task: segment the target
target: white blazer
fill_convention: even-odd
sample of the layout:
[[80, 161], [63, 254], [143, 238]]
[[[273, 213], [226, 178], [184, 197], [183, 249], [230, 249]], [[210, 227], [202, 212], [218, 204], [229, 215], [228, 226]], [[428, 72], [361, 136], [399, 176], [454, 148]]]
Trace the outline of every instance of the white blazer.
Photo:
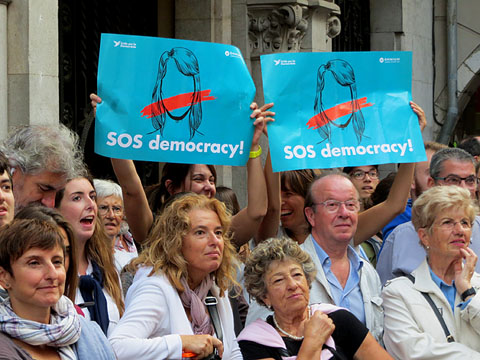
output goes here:
[[[147, 360], [182, 359], [182, 344], [180, 335], [193, 335], [192, 329], [177, 291], [163, 274], [156, 274], [149, 277], [150, 267], [139, 268], [126, 297], [126, 308], [125, 313], [109, 338], [118, 359], [138, 359]], [[222, 325], [224, 353], [222, 359], [243, 359], [235, 336], [232, 311], [227, 294], [223, 297], [219, 297], [219, 289], [215, 285], [211, 290], [218, 300], [217, 308]]]

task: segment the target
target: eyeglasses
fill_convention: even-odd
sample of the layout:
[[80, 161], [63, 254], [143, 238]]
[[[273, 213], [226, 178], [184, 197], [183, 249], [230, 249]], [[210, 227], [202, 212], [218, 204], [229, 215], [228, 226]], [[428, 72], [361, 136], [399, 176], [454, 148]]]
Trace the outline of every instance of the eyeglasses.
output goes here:
[[349, 175], [352, 177], [356, 180], [363, 180], [368, 173], [369, 178], [372, 179], [378, 179], [378, 174], [377, 170], [364, 171], [360, 170], [355, 170]]
[[358, 200], [337, 201], [338, 200], [326, 200], [326, 201], [318, 203], [314, 203], [313, 205], [322, 205], [328, 212], [333, 213], [337, 212], [342, 204], [345, 205], [346, 210], [350, 212], [356, 212], [360, 209], [360, 205]]
[[449, 175], [446, 177], [437, 177], [433, 178], [436, 180], [440, 180], [444, 181], [447, 185], [455, 185], [460, 186], [462, 181], [465, 181], [466, 186], [476, 186], [478, 182], [478, 178], [474, 175], [471, 175], [467, 177], [462, 177], [455, 175]]
[[447, 231], [450, 231], [454, 229], [457, 223], [461, 225], [460, 226], [463, 230], [467, 230], [471, 229], [472, 225], [470, 221], [467, 219], [463, 219], [459, 221], [455, 221], [452, 219], [443, 219], [439, 224], [435, 224], [433, 225]]
[[105, 215], [110, 212], [110, 209], [114, 214], [115, 215], [122, 215], [123, 213], [123, 208], [120, 206], [112, 205], [114, 206], [104, 205], [99, 205], [98, 207], [98, 211], [101, 216]]

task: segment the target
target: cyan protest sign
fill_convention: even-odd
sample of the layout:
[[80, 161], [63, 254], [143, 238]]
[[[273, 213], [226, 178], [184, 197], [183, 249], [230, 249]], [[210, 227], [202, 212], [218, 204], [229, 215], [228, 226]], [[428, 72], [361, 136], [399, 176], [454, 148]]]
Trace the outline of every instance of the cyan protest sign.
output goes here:
[[228, 165], [243, 165], [247, 162], [254, 128], [249, 116], [251, 112], [249, 106], [255, 94], [255, 88], [241, 53], [236, 47], [228, 45], [171, 39], [110, 34], [102, 34], [98, 70], [98, 93], [103, 101], [98, 105], [95, 132], [95, 152], [108, 157], [139, 160], [184, 163], [202, 163]]
[[411, 97], [411, 52], [341, 52], [337, 53], [292, 53], [261, 56], [261, 64], [265, 103], [274, 102], [275, 122], [269, 126], [270, 146], [274, 171], [280, 171], [311, 168], [328, 168], [389, 163], [416, 162], [426, 160], [423, 142], [417, 118], [409, 104]]

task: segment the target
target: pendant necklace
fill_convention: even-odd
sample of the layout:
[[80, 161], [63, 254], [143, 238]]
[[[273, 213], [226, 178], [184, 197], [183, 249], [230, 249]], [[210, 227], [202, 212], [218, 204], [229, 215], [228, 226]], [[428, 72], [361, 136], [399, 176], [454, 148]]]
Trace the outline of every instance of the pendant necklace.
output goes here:
[[[282, 329], [279, 325], [277, 321], [274, 312], [273, 317], [273, 321], [276, 327], [281, 333], [290, 338], [297, 341], [305, 339], [304, 338], [304, 336], [296, 336], [289, 333]], [[307, 320], [309, 320], [311, 315], [311, 310], [309, 305], [308, 308], [308, 316]]]

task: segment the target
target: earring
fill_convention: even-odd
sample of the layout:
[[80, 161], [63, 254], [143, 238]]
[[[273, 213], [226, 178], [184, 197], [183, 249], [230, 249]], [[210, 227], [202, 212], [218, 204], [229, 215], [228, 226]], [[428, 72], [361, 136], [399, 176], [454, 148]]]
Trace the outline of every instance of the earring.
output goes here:
[[5, 284], [5, 289], [8, 289], [10, 286], [10, 284], [8, 283]]
[[430, 247], [428, 246], [426, 246], [426, 250], [429, 251], [430, 249]]

